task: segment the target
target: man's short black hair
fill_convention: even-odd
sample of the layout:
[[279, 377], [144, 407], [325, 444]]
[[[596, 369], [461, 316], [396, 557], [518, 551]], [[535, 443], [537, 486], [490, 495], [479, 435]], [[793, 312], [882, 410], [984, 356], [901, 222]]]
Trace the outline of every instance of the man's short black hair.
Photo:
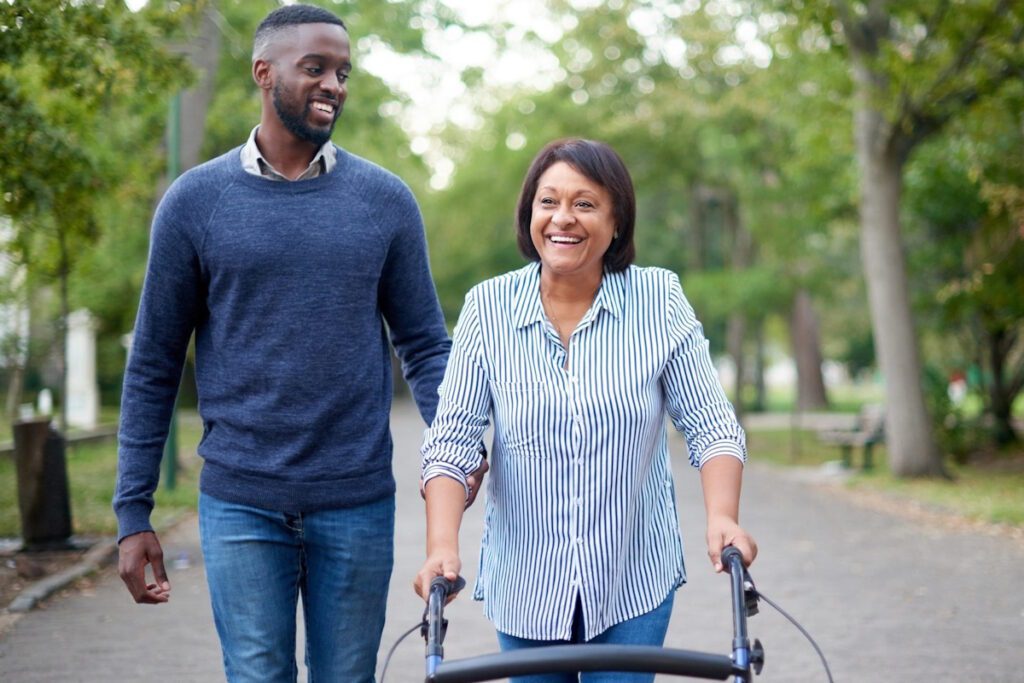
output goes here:
[[309, 5], [295, 4], [280, 7], [267, 15], [256, 29], [253, 48], [253, 60], [260, 58], [273, 37], [281, 30], [304, 24], [319, 23], [331, 24], [339, 26], [347, 31], [347, 27], [341, 19], [327, 9]]

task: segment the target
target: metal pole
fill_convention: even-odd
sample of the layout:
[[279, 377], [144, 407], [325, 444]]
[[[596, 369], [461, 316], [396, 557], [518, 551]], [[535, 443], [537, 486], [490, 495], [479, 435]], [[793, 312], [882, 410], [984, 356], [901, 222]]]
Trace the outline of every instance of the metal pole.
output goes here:
[[[167, 140], [168, 151], [167, 158], [167, 167], [168, 183], [173, 182], [180, 172], [180, 113], [181, 99], [180, 92], [176, 92], [171, 99], [169, 110]], [[165, 444], [163, 460], [164, 465], [163, 480], [164, 488], [173, 491], [176, 487], [176, 479], [178, 456], [177, 411], [177, 397], [176, 399], [169, 426], [168, 434]]]

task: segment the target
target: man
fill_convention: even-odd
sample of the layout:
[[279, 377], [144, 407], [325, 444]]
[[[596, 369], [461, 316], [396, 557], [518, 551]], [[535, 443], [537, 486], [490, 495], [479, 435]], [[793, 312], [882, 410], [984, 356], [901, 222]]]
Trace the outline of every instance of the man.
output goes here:
[[[292, 4], [274, 11], [258, 26], [251, 73], [262, 94], [262, 117], [245, 145], [187, 172], [170, 187], [154, 217], [149, 261], [123, 391], [115, 510], [119, 520], [120, 574], [137, 603], [167, 603], [171, 593], [160, 546], [149, 520], [163, 447], [190, 335], [195, 332], [197, 385], [204, 432], [198, 451], [204, 459], [199, 506], [201, 539], [214, 614], [229, 681], [295, 681], [295, 603], [302, 594], [310, 680], [373, 681], [393, 556], [394, 494], [389, 426], [391, 383], [388, 331], [424, 420], [432, 420], [450, 344], [430, 275], [421, 216], [412, 193], [396, 176], [335, 146], [329, 140], [346, 99], [351, 64], [349, 39], [342, 20], [320, 8]], [[155, 580], [146, 582], [147, 564]]]

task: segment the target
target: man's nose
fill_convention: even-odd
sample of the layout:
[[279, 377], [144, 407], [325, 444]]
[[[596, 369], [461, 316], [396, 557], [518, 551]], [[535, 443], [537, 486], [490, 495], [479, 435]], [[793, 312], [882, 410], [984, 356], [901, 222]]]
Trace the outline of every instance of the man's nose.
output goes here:
[[344, 89], [345, 85], [336, 73], [327, 73], [320, 82], [320, 88], [336, 97], [338, 97]]

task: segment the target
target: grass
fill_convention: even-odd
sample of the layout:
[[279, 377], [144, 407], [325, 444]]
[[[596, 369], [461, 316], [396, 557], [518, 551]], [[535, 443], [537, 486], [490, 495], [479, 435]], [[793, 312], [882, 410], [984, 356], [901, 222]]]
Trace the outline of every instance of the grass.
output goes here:
[[[1024, 453], [1022, 449], [977, 459], [969, 465], [946, 464], [952, 479], [898, 479], [889, 473], [885, 446], [876, 446], [873, 455], [875, 466], [870, 472], [858, 472], [847, 481], [850, 488], [882, 492], [894, 497], [915, 501], [930, 507], [978, 521], [1024, 526]], [[776, 431], [752, 431], [748, 433], [748, 447], [753, 459], [783, 466], [816, 466], [839, 459], [839, 449], [821, 444], [813, 431], [780, 430]], [[860, 465], [860, 452], [854, 451], [854, 466]]]
[[[856, 413], [865, 403], [884, 403], [884, 387], [878, 382], [863, 382], [829, 387], [828, 391], [829, 405], [827, 412]], [[764, 412], [792, 413], [796, 397], [794, 388], [769, 387], [765, 396]], [[744, 392], [744, 405], [753, 406], [756, 398], [754, 387], [747, 385]]]
[[[116, 443], [110, 442], [69, 447], [65, 456], [71, 501], [72, 524], [74, 533], [88, 536], [116, 534], [116, 521], [111, 505], [116, 475]], [[181, 514], [195, 509], [200, 461], [194, 452], [202, 431], [195, 419], [179, 419], [179, 464], [175, 491], [167, 491], [162, 485], [155, 494], [156, 504], [152, 518], [153, 525], [158, 527]], [[16, 472], [13, 458], [0, 457], [0, 537], [16, 537], [21, 535], [21, 522], [18, 509]]]
[[[899, 480], [888, 473], [885, 448], [877, 445], [874, 452], [875, 469], [869, 473], [859, 473], [849, 479], [847, 485], [912, 500], [981, 521], [1024, 526], [1024, 451], [996, 456], [964, 466], [948, 465], [953, 480]], [[112, 442], [69, 448], [66, 456], [74, 532], [83, 535], [113, 535], [116, 531], [116, 521], [110, 506], [116, 471], [116, 446]], [[813, 431], [804, 430], [749, 431], [748, 444], [752, 459], [781, 466], [817, 466], [839, 459], [839, 449], [821, 444]], [[179, 421], [180, 464], [175, 491], [158, 488], [152, 522], [157, 526], [195, 507], [200, 460], [194, 453], [202, 430], [195, 416], [185, 414]], [[17, 505], [16, 475], [12, 458], [0, 457], [0, 537], [20, 536], [20, 520]], [[855, 465], [860, 463], [858, 451], [854, 456]]]

